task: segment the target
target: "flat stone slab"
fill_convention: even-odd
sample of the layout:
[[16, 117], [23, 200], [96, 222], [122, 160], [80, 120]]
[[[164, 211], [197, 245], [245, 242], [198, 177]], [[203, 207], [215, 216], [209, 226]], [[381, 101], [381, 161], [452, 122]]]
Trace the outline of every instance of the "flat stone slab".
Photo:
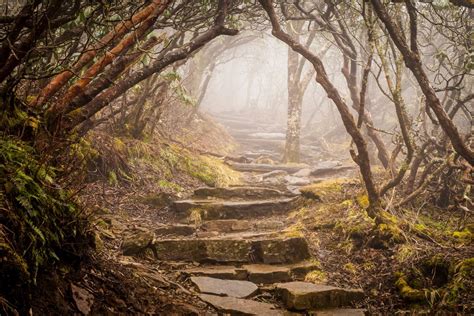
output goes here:
[[278, 266], [263, 264], [253, 264], [249, 265], [244, 265], [243, 267], [247, 272], [249, 281], [260, 284], [268, 284], [280, 282], [286, 282], [291, 281], [290, 268], [283, 266]]
[[199, 188], [194, 191], [193, 198], [205, 198], [209, 197], [225, 199], [232, 199], [236, 198], [245, 199], [263, 199], [276, 198], [288, 195], [288, 192], [283, 192], [272, 188], [260, 187], [245, 186], [241, 187], [219, 188]]
[[224, 232], [237, 232], [249, 230], [253, 227], [252, 223], [246, 220], [228, 219], [230, 220], [215, 220], [203, 222], [201, 226], [200, 225], [201, 230], [207, 231]]
[[225, 297], [213, 295], [205, 294], [201, 294], [200, 297], [202, 300], [210, 304], [223, 313], [228, 313], [231, 315], [254, 315], [277, 316], [283, 316], [284, 314], [281, 310], [277, 310], [273, 305], [269, 304], [246, 299], [242, 299], [231, 297]]
[[200, 276], [204, 276], [222, 279], [241, 280], [247, 280], [247, 272], [245, 269], [237, 268], [233, 266], [209, 266], [205, 267], [199, 267], [187, 269], [182, 272], [188, 275]]
[[299, 262], [306, 259], [310, 256], [306, 240], [302, 237], [298, 237], [284, 238], [274, 237], [270, 234], [253, 235], [235, 234], [217, 238], [172, 239], [160, 240], [154, 241], [152, 246], [158, 260], [169, 261], [185, 261], [234, 263], [265, 263], [274, 264]]
[[188, 215], [193, 211], [198, 211], [202, 220], [229, 219], [245, 219], [286, 213], [292, 208], [296, 198], [285, 198], [283, 199], [266, 200], [244, 201], [226, 201], [204, 200], [187, 200], [175, 201], [173, 204], [173, 210], [184, 215]]
[[364, 297], [364, 292], [360, 289], [347, 289], [324, 285], [295, 281], [297, 282], [280, 283], [276, 285], [276, 294], [280, 297], [287, 308], [293, 310], [307, 310], [319, 308], [330, 308], [347, 306], [354, 302], [362, 300]]
[[156, 229], [155, 230], [155, 235], [158, 236], [188, 236], [193, 234], [197, 231], [196, 230], [194, 226], [188, 225], [177, 224], [175, 225], [163, 226]]
[[288, 282], [294, 280], [303, 280], [307, 273], [320, 267], [316, 264], [309, 261], [304, 261], [297, 263], [293, 264], [279, 265], [259, 264], [255, 264], [243, 265], [242, 269], [246, 270], [247, 279], [252, 282], [262, 284], [268, 284], [284, 282]]
[[328, 310], [315, 311], [311, 311], [310, 310], [309, 315], [314, 316], [365, 316], [366, 314], [366, 310], [362, 309], [326, 309]]
[[196, 285], [200, 292], [206, 294], [212, 294], [222, 296], [227, 296], [239, 298], [247, 298], [252, 296], [257, 293], [258, 287], [253, 283], [248, 281], [238, 280], [228, 280], [209, 277], [202, 276], [190, 277], [191, 282]]
[[310, 180], [306, 178], [289, 175], [287, 176], [285, 176], [284, 179], [289, 185], [298, 186], [302, 186], [310, 184]]
[[295, 173], [304, 168], [308, 168], [304, 165], [297, 166], [299, 165], [285, 165], [281, 164], [275, 165], [270, 164], [244, 163], [230, 163], [230, 165], [234, 170], [246, 172], [255, 172], [266, 173], [277, 170], [281, 170], [285, 171], [290, 174]]

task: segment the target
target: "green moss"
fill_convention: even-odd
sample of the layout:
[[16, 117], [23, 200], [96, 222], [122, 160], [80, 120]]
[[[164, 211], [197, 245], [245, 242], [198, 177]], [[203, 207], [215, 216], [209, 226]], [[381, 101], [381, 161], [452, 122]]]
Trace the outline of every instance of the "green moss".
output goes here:
[[306, 282], [319, 283], [326, 283], [327, 281], [327, 277], [326, 273], [320, 270], [313, 270], [306, 274], [305, 279]]
[[399, 246], [395, 255], [399, 263], [404, 263], [406, 262], [414, 256], [416, 252], [416, 250], [412, 245], [408, 244], [404, 244], [404, 245]]
[[365, 193], [364, 195], [358, 195], [356, 199], [359, 206], [365, 209], [367, 209], [369, 206], [370, 205], [368, 197]]
[[118, 184], [118, 180], [117, 175], [115, 172], [116, 171], [111, 170], [113, 171], [109, 171], [108, 176], [108, 181], [109, 185], [114, 186], [116, 186]]
[[299, 190], [303, 195], [317, 197], [324, 200], [336, 196], [342, 192], [342, 185], [348, 180], [344, 179], [335, 179], [325, 180], [318, 183], [312, 184], [304, 187]]
[[400, 273], [396, 275], [398, 278], [395, 284], [398, 289], [401, 296], [405, 299], [411, 302], [417, 302], [424, 301], [426, 298], [425, 293], [424, 291], [412, 288], [407, 281], [406, 277], [404, 274]]
[[471, 231], [466, 228], [464, 230], [460, 231], [456, 231], [452, 233], [452, 236], [457, 240], [464, 243], [470, 242], [472, 241], [474, 236], [473, 235]]
[[355, 265], [352, 263], [348, 263], [343, 266], [344, 270], [345, 270], [353, 274], [356, 274], [357, 273], [357, 269]]
[[158, 181], [157, 185], [162, 189], [168, 189], [174, 192], [180, 192], [184, 191], [183, 187], [175, 183], [162, 179]]
[[304, 228], [304, 227], [301, 223], [297, 223], [292, 225], [286, 229], [284, 231], [284, 236], [287, 237], [302, 237], [304, 236], [302, 231]]

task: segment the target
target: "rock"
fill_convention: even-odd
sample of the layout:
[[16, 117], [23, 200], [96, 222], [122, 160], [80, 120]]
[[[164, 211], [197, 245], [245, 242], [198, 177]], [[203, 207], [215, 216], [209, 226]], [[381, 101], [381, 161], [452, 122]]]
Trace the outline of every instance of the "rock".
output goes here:
[[364, 294], [362, 290], [358, 289], [344, 289], [331, 286], [296, 281], [296, 282], [282, 283], [276, 284], [276, 293], [282, 300], [288, 309], [301, 310], [307, 310], [317, 308], [327, 308], [340, 307], [349, 305], [353, 302], [359, 301], [364, 298]]
[[230, 220], [217, 220], [207, 221], [202, 224], [200, 228], [206, 231], [229, 232], [235, 232], [248, 230], [252, 228], [251, 222], [244, 220], [238, 220], [232, 219]]
[[238, 268], [231, 266], [210, 266], [208, 267], [201, 267], [188, 269], [181, 271], [187, 275], [204, 276], [222, 279], [241, 280], [247, 280], [247, 271], [243, 269]]
[[94, 296], [86, 290], [71, 283], [70, 285], [73, 298], [79, 311], [84, 315], [89, 315], [91, 311], [91, 306], [93, 305], [94, 301]]
[[303, 164], [299, 165], [269, 164], [250, 163], [248, 164], [234, 163], [230, 163], [230, 166], [235, 170], [245, 172], [257, 172], [266, 173], [277, 170], [281, 170], [285, 171], [290, 174], [291, 174], [296, 172], [308, 166]]
[[286, 194], [275, 189], [263, 187], [241, 186], [242, 187], [220, 188], [199, 188], [194, 191], [194, 197], [201, 198], [213, 197], [217, 198], [228, 199], [236, 198], [247, 199], [265, 199], [282, 197]]
[[363, 316], [366, 314], [366, 310], [362, 309], [328, 309], [326, 310], [309, 312], [309, 316]]
[[258, 243], [258, 247], [261, 252], [261, 256], [263, 263], [271, 264], [286, 263], [292, 263], [301, 261], [309, 258], [310, 257], [308, 245], [305, 239], [301, 237], [290, 238], [284, 239], [283, 243], [281, 239], [271, 239], [263, 240]]
[[231, 315], [254, 315], [277, 316], [284, 316], [283, 312], [276, 309], [273, 305], [269, 304], [246, 299], [242, 299], [231, 297], [224, 297], [212, 295], [205, 294], [201, 294], [200, 297], [202, 300], [210, 304], [223, 313], [227, 313]]
[[267, 220], [257, 221], [253, 223], [253, 227], [254, 229], [259, 231], [266, 230], [278, 230], [282, 229], [285, 225], [286, 224], [282, 221], [276, 220], [272, 220], [271, 219]]
[[264, 264], [253, 264], [249, 265], [244, 265], [243, 267], [247, 272], [249, 281], [254, 282], [260, 284], [269, 284], [279, 282], [286, 282], [291, 281], [290, 270], [288, 267], [280, 266], [275, 266]]
[[310, 261], [304, 261], [289, 265], [286, 266], [290, 269], [290, 273], [293, 280], [303, 280], [307, 274], [309, 272], [318, 269], [320, 269], [320, 265], [319, 263], [312, 260], [308, 260]]
[[298, 186], [308, 185], [310, 182], [309, 180], [304, 178], [293, 176], [287, 175], [289, 176], [285, 176], [284, 179], [289, 185]]
[[179, 236], [188, 236], [194, 234], [196, 230], [194, 226], [188, 225], [176, 224], [178, 225], [173, 225], [160, 227], [155, 230], [155, 235], [158, 236], [172, 236], [170, 235]]
[[320, 162], [316, 167], [311, 170], [311, 175], [314, 176], [325, 176], [343, 171], [348, 170], [355, 168], [356, 167], [351, 165], [347, 166], [343, 166], [341, 162], [335, 161], [327, 161], [323, 162]]
[[281, 214], [286, 212], [291, 209], [296, 198], [283, 198], [279, 199], [246, 201], [222, 201], [200, 200], [188, 200], [174, 201], [173, 208], [175, 212], [187, 215], [193, 210], [198, 210], [202, 221], [203, 220], [228, 219], [245, 219], [262, 216], [270, 216], [276, 214]]
[[263, 180], [270, 178], [274, 178], [281, 177], [288, 175], [288, 172], [287, 172], [283, 170], [275, 170], [262, 174], [261, 176]]
[[142, 252], [147, 248], [150, 247], [153, 242], [154, 238], [154, 233], [146, 231], [145, 232], [141, 232], [130, 235], [125, 238], [122, 245], [122, 250], [124, 255], [135, 255]]
[[239, 298], [247, 298], [253, 296], [258, 291], [258, 287], [253, 283], [248, 281], [238, 280], [224, 280], [216, 278], [202, 276], [190, 277], [191, 282], [198, 288], [201, 293], [209, 294], [213, 294], [221, 296], [227, 296]]
[[207, 262], [234, 263], [240, 262], [243, 263], [295, 263], [309, 258], [309, 252], [307, 243], [303, 237], [283, 238], [266, 233], [266, 234], [253, 235], [240, 233], [227, 236], [223, 236], [212, 238], [174, 239], [157, 240], [153, 243], [154, 251], [158, 260], [169, 261]]
[[298, 177], [308, 177], [312, 174], [311, 173], [312, 170], [308, 168], [304, 168], [293, 174], [293, 176]]

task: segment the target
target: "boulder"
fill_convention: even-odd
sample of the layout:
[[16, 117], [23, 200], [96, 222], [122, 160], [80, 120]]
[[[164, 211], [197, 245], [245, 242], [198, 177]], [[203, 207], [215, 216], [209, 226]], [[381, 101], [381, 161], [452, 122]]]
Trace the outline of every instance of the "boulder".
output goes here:
[[253, 283], [248, 281], [238, 280], [226, 280], [215, 278], [202, 276], [190, 277], [191, 282], [198, 288], [201, 293], [208, 294], [212, 294], [222, 296], [227, 296], [239, 298], [247, 298], [252, 296], [257, 293], [258, 287]]
[[272, 304], [264, 303], [246, 299], [242, 299], [231, 297], [225, 297], [205, 294], [201, 294], [200, 298], [204, 301], [215, 307], [217, 309], [222, 313], [226, 313], [232, 315], [254, 315], [277, 316], [282, 316], [285, 314], [281, 311], [276, 309]]
[[276, 293], [282, 300], [288, 309], [297, 310], [307, 310], [319, 308], [330, 308], [347, 306], [354, 302], [361, 301], [364, 297], [364, 292], [360, 289], [347, 289], [324, 285], [306, 282], [294, 281], [296, 282], [280, 283], [276, 285]]

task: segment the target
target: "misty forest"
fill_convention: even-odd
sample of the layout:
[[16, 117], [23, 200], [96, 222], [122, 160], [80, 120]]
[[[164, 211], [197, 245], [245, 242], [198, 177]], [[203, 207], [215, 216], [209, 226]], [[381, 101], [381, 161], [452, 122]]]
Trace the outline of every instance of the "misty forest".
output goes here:
[[474, 78], [474, 0], [0, 0], [0, 315], [469, 315], [474, 312]]

